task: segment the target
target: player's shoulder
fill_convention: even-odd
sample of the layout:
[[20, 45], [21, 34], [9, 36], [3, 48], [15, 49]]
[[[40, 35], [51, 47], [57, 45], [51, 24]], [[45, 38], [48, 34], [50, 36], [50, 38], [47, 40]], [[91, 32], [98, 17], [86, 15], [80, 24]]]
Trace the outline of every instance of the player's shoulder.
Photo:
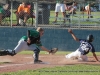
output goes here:
[[27, 40], [28, 37], [26, 36], [22, 36], [21, 39]]
[[85, 41], [83, 42], [87, 42], [87, 40], [85, 39], [79, 39], [80, 42]]
[[28, 30], [30, 31], [30, 35], [35, 37], [39, 37], [39, 32], [35, 30]]

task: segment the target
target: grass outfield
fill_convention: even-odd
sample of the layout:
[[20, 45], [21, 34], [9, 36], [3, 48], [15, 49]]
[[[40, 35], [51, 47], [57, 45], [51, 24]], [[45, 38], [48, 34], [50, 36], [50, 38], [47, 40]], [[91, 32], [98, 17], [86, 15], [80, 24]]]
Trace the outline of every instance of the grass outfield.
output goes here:
[[[84, 19], [83, 16], [82, 12], [78, 12], [77, 10], [77, 14], [76, 14], [73, 16], [71, 16], [72, 22], [70, 23], [75, 24], [80, 22], [78, 21], [81, 20], [83, 21], [80, 21], [81, 24], [100, 24], [100, 21], [97, 20], [100, 19], [100, 14], [99, 16], [100, 12], [92, 12], [93, 18], [91, 21], [86, 21], [87, 17], [86, 11], [84, 14]], [[49, 24], [53, 24], [51, 23], [55, 20], [54, 16], [55, 18], [55, 12], [54, 11], [50, 11], [50, 16], [51, 18], [49, 20]], [[18, 22], [16, 20], [16, 16], [14, 13], [12, 14], [13, 16], [12, 20], [14, 21], [12, 21], [14, 25], [15, 24]], [[62, 17], [62, 13], [59, 13], [59, 17]], [[28, 23], [31, 22], [31, 18], [29, 18], [28, 22], [27, 20]], [[66, 23], [70, 24], [67, 22], [66, 22]], [[14, 9], [13, 12], [15, 11]], [[60, 21], [59, 19], [58, 22]], [[79, 18], [79, 16], [80, 16], [80, 17]], [[52, 17], [53, 17], [53, 18], [52, 19]], [[93, 21], [92, 22], [92, 20], [93, 20]]]
[[43, 68], [35, 70], [31, 70], [21, 71], [8, 73], [0, 74], [1, 75], [100, 75], [100, 70], [99, 65], [67, 65], [65, 66], [59, 67], [47, 68]]
[[[71, 53], [70, 51], [60, 51], [56, 52], [56, 54], [65, 55]], [[23, 51], [18, 54], [33, 54], [33, 51]], [[48, 52], [44, 51], [40, 51], [40, 54], [46, 54]], [[100, 56], [100, 52], [96, 52], [96, 55], [99, 56]], [[92, 56], [92, 54], [93, 53], [89, 52], [88, 56]]]

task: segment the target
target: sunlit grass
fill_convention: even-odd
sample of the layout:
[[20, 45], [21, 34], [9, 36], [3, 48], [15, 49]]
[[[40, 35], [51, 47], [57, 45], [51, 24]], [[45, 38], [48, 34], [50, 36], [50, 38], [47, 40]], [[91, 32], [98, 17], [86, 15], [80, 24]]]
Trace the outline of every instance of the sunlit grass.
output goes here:
[[[92, 12], [93, 18], [95, 21], [90, 21], [86, 21], [87, 17], [86, 11], [83, 16], [82, 12], [77, 11], [77, 14], [76, 14], [72, 16], [70, 16], [71, 20], [71, 23], [74, 24], [78, 24], [79, 22], [80, 21], [81, 24], [99, 24], [100, 22], [100, 21], [98, 21], [99, 18], [100, 20], [100, 14], [99, 16], [100, 12]], [[51, 23], [55, 20], [54, 16], [55, 18], [55, 12], [54, 11], [50, 11], [50, 13], [49, 24], [53, 24]], [[11, 21], [15, 24], [17, 22], [16, 19], [16, 15], [14, 13], [15, 10], [13, 10], [12, 19], [14, 21]], [[62, 13], [60, 11], [59, 16], [60, 17], [62, 17]], [[68, 20], [66, 23], [67, 24], [69, 24]], [[30, 21], [31, 23], [31, 18]], [[60, 21], [59, 19], [58, 22]], [[62, 22], [63, 24], [63, 19]], [[81, 22], [80, 20], [82, 20]], [[47, 15], [47, 17], [48, 17], [48, 16]], [[34, 20], [35, 20], [35, 19], [34, 18]], [[96, 19], [96, 20], [95, 20], [95, 19]]]
[[[58, 55], [65, 55], [71, 53], [73, 51], [59, 51], [54, 54]], [[33, 54], [35, 52], [31, 51], [23, 51], [18, 54]], [[44, 51], [42, 51], [41, 49], [40, 54], [46, 54], [48, 52]], [[99, 56], [100, 56], [100, 52], [96, 52], [96, 55]], [[93, 53], [89, 52], [88, 56], [92, 56], [92, 54]]]
[[80, 65], [65, 65], [61, 67], [62, 66], [51, 67], [53, 68], [47, 67], [49, 68], [43, 68], [35, 70], [27, 70], [23, 71], [13, 72], [1, 74], [0, 75], [100, 75], [100, 68], [99, 67], [100, 65], [86, 65], [80, 64], [82, 65], [78, 64]]

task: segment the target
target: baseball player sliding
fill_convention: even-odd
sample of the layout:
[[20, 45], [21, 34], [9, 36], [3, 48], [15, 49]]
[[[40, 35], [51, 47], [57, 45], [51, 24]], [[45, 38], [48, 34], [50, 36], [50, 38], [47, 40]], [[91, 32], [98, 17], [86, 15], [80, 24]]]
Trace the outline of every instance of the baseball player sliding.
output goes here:
[[44, 30], [42, 28], [38, 27], [37, 30], [28, 30], [27, 32], [27, 36], [23, 36], [19, 41], [17, 45], [14, 49], [15, 50], [6, 49], [8, 50], [0, 50], [0, 56], [9, 55], [13, 56], [22, 51], [23, 50], [30, 50], [34, 51], [34, 56], [33, 54], [34, 58], [34, 64], [43, 62], [40, 60], [39, 59], [40, 48], [43, 50], [48, 52], [51, 53], [51, 54], [56, 52], [57, 50], [57, 48], [55, 48], [51, 50], [49, 50], [43, 46], [42, 45], [42, 44], [40, 40], [41, 36], [44, 34]]
[[95, 51], [94, 47], [91, 43], [94, 39], [93, 35], [89, 35], [87, 36], [87, 40], [83, 39], [78, 39], [74, 34], [70, 28], [68, 31], [72, 36], [74, 40], [80, 42], [80, 44], [79, 48], [75, 51], [65, 56], [67, 59], [72, 59], [76, 58], [80, 61], [88, 61], [88, 57], [86, 56], [89, 52], [90, 51], [91, 51], [93, 55], [97, 62], [98, 61], [99, 61], [95, 53]]

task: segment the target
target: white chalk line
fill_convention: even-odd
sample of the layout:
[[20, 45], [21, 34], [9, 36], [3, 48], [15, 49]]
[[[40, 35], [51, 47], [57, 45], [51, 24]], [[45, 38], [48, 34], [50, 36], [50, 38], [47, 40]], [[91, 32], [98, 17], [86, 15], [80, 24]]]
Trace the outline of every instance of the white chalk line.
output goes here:
[[[7, 64], [9, 65], [0, 66], [0, 68], [10, 67], [15, 66], [20, 66], [24, 65], [33, 64], [34, 66], [34, 63], [32, 62], [28, 63], [24, 63], [20, 64], [9, 64], [11, 65]], [[51, 64], [48, 62], [40, 62], [42, 63], [37, 63], [40, 64]]]
[[[34, 64], [34, 62], [30, 62], [28, 63], [16, 64], [8, 64], [1, 66], [0, 67], [1, 68], [14, 66], [20, 66], [30, 64]], [[37, 63], [40, 64], [51, 64], [48, 62], [40, 62], [42, 63]], [[23, 57], [26, 58], [33, 58], [31, 57]], [[43, 57], [45, 56], [41, 56], [39, 57]]]
[[33, 62], [29, 62], [31, 63], [27, 63], [17, 64], [7, 64], [9, 65], [0, 66], [0, 68], [7, 67], [16, 66], [20, 66], [29, 64], [33, 64]]

